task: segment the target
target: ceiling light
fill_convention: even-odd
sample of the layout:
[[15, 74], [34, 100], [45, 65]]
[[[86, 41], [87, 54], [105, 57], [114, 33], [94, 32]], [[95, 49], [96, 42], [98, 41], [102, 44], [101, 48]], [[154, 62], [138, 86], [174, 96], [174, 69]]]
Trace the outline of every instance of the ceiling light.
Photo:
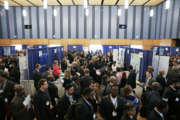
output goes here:
[[170, 0], [167, 0], [165, 5], [165, 9], [169, 9], [170, 7]]
[[118, 12], [118, 16], [121, 16], [122, 11], [121, 10], [119, 7]]
[[4, 7], [7, 11], [9, 9], [9, 5], [8, 1], [4, 1]]
[[129, 5], [128, 0], [125, 0], [124, 5], [126, 10], [127, 8], [128, 10]]
[[57, 11], [58, 10], [54, 9], [54, 16], [57, 16]]
[[84, 0], [84, 8], [86, 9], [88, 6], [88, 1], [86, 0]]
[[85, 15], [88, 16], [89, 14], [89, 10], [87, 9], [85, 9]]
[[23, 16], [26, 17], [27, 13], [25, 9], [23, 9]]
[[43, 8], [46, 9], [47, 9], [48, 6], [47, 1], [48, 0], [43, 0]]
[[154, 15], [154, 10], [152, 8], [150, 11], [150, 17], [153, 17]]

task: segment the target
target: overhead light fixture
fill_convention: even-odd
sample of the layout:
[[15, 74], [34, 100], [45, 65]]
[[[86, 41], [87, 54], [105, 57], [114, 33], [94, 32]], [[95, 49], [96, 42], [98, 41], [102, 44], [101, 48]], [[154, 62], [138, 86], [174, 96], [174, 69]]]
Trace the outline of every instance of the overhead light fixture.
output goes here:
[[47, 1], [48, 0], [43, 0], [43, 8], [46, 9], [47, 9], [48, 6]]
[[154, 10], [152, 8], [150, 11], [150, 17], [153, 17], [154, 15]]
[[89, 10], [87, 9], [85, 9], [85, 15], [88, 16], [89, 14]]
[[26, 17], [27, 15], [27, 13], [25, 9], [23, 9], [23, 16]]
[[165, 9], [169, 9], [170, 7], [170, 0], [167, 0], [165, 5]]
[[129, 5], [128, 0], [125, 0], [124, 3], [125, 10], [126, 9], [128, 9]]
[[120, 8], [118, 10], [118, 16], [121, 16], [122, 12]]
[[9, 5], [8, 1], [4, 1], [4, 6], [5, 10], [8, 10], [9, 9]]
[[88, 5], [88, 1], [86, 0], [84, 0], [84, 8], [87, 9]]
[[57, 10], [55, 8], [54, 10], [53, 13], [54, 11], [54, 16], [57, 16]]

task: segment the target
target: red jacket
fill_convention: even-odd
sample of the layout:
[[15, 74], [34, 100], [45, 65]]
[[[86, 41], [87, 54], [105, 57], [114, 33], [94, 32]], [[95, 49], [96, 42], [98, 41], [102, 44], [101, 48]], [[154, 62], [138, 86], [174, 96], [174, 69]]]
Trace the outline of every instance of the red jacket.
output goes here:
[[54, 66], [53, 64], [53, 75], [58, 76], [60, 75], [60, 67], [58, 66]]

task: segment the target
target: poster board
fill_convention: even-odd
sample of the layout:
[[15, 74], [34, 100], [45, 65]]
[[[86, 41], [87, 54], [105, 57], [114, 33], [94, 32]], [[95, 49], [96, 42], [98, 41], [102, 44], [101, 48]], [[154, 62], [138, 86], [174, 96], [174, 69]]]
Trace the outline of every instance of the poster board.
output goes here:
[[120, 67], [124, 67], [124, 63], [125, 55], [125, 49], [123, 48], [119, 48], [119, 65]]
[[20, 75], [20, 80], [28, 80], [28, 61], [27, 56], [19, 56], [19, 61]]
[[134, 70], [136, 71], [136, 79], [139, 80], [140, 64], [140, 60], [141, 58], [140, 54], [133, 53], [132, 52], [131, 57], [130, 65], [132, 65]]
[[113, 61], [116, 61], [116, 65], [119, 66], [119, 56], [118, 49], [113, 49]]

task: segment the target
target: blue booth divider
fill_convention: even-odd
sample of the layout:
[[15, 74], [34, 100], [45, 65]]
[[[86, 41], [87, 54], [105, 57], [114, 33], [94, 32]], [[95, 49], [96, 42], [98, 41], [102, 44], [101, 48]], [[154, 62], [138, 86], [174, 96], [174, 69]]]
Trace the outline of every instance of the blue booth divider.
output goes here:
[[47, 45], [34, 45], [33, 48], [47, 48], [49, 46]]
[[68, 46], [68, 51], [83, 51], [83, 46], [81, 45], [68, 45], [67, 48]]
[[40, 72], [44, 72], [45, 71], [45, 67], [48, 66], [52, 66], [54, 60], [59, 60], [57, 61], [61, 62], [61, 60], [64, 56], [64, 47], [60, 46], [60, 47], [45, 48], [31, 49], [27, 49], [28, 60], [29, 74], [29, 79], [33, 79], [33, 70], [35, 69], [35, 65], [38, 64], [42, 65], [41, 66]]
[[106, 53], [110, 52], [111, 48], [113, 51], [113, 49], [126, 48], [130, 48], [130, 46], [124, 45], [103, 45], [103, 55], [108, 54]]
[[15, 46], [1, 46], [0, 49], [0, 56], [5, 56], [12, 55], [16, 54]]

